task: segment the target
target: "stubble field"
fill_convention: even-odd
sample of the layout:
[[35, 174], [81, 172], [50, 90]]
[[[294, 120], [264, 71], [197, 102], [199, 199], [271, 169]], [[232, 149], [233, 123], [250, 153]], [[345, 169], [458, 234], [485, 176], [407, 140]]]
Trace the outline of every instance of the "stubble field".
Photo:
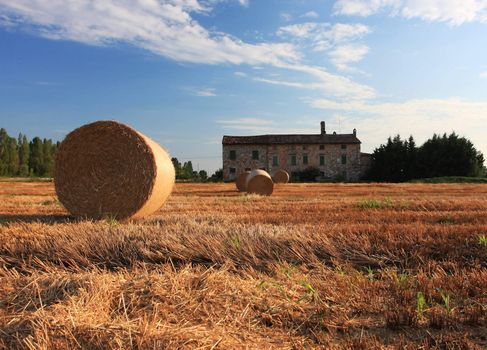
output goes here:
[[487, 346], [487, 185], [363, 184], [291, 184], [277, 187], [272, 198], [238, 194], [232, 184], [178, 184], [168, 202], [157, 214], [139, 222], [118, 222], [110, 218], [97, 222], [74, 220], [60, 207], [51, 182], [0, 181], [0, 349], [334, 349], [481, 349]]

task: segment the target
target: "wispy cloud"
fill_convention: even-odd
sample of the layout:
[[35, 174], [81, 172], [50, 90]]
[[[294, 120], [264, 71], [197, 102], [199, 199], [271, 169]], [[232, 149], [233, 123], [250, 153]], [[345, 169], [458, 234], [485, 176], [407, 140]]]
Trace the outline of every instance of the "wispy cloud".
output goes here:
[[292, 20], [293, 16], [290, 14], [285, 12], [281, 12], [279, 15], [282, 20], [288, 22]]
[[318, 18], [319, 16], [319, 14], [315, 11], [309, 11], [299, 17], [306, 18]]
[[413, 18], [418, 18], [427, 21], [436, 21], [449, 23], [451, 25], [460, 25], [464, 23], [477, 21], [480, 22], [487, 22], [487, 2], [484, 0], [450, 0], [446, 1], [432, 0], [423, 0], [419, 1], [415, 0], [337, 0], [334, 6], [334, 10], [335, 14], [344, 15], [367, 16], [381, 12], [385, 12], [391, 16], [400, 16], [408, 19]]
[[[262, 67], [271, 66], [314, 76], [327, 92], [335, 96], [345, 96], [347, 91], [354, 98], [370, 96], [373, 89], [354, 82], [350, 78], [333, 75], [323, 69], [304, 64], [300, 50], [291, 42], [267, 42], [252, 44], [244, 42], [230, 34], [208, 30], [202, 26], [192, 17], [193, 13], [207, 13], [224, 0], [200, 0], [121, 1], [113, 0], [90, 2], [83, 0], [58, 1], [44, 0], [0, 0], [0, 14], [7, 17], [18, 27], [44, 37], [56, 40], [69, 40], [100, 46], [115, 45], [120, 42], [127, 43], [175, 61], [208, 64], [243, 64]], [[347, 25], [334, 25], [322, 34], [324, 40], [341, 41], [368, 31], [367, 27], [347, 27]], [[214, 91], [201, 91], [199, 96], [214, 96]]]
[[33, 84], [41, 86], [58, 86], [63, 84], [55, 82], [47, 81], [34, 81]]
[[481, 79], [487, 79], [487, 71], [484, 71], [480, 73], [479, 76]]
[[16, 25], [50, 39], [63, 40], [71, 40], [93, 45], [112, 45], [118, 42], [125, 42], [171, 59], [183, 62], [214, 64], [221, 63], [246, 64], [272, 64], [283, 61], [295, 61], [299, 56], [291, 44], [281, 43], [271, 43], [251, 44], [243, 42], [225, 33], [208, 31], [190, 16], [192, 12], [203, 13], [211, 10], [210, 3], [191, 0], [138, 1], [138, 2], [109, 0], [90, 2], [83, 0], [75, 0], [60, 2], [48, 0], [0, 0], [0, 13], [8, 18]]
[[246, 77], [247, 75], [245, 72], [237, 71], [233, 73], [235, 74], [234, 75], [241, 77]]
[[341, 70], [349, 69], [348, 64], [360, 61], [368, 53], [368, 46], [356, 42], [372, 31], [368, 26], [361, 24], [349, 24], [337, 23], [332, 25], [328, 23], [307, 22], [305, 23], [291, 25], [280, 27], [277, 32], [279, 36], [296, 40], [300, 45], [311, 46], [314, 51], [329, 51], [329, 55], [331, 62]]
[[214, 88], [204, 88], [202, 89], [196, 90], [194, 91], [194, 95], [202, 97], [212, 97], [217, 96], [217, 95]]
[[483, 152], [487, 154], [487, 140], [484, 132], [487, 128], [487, 102], [477, 102], [454, 97], [443, 99], [414, 99], [398, 102], [362, 102], [358, 101], [346, 102], [341, 102], [328, 99], [317, 99], [308, 101], [312, 107], [342, 113], [348, 116], [352, 124], [346, 127], [356, 127], [363, 134], [368, 146], [375, 145], [384, 141], [386, 137], [399, 133], [403, 136], [415, 135], [421, 143], [435, 132], [439, 133], [455, 131], [469, 137]]
[[368, 46], [361, 44], [348, 44], [346, 45], [339, 46], [332, 50], [329, 54], [331, 61], [337, 68], [341, 70], [345, 70], [349, 69], [349, 64], [357, 62], [361, 60], [369, 51]]
[[215, 122], [220, 125], [225, 129], [227, 129], [235, 133], [256, 134], [293, 134], [297, 133], [304, 134], [318, 133], [317, 124], [312, 127], [307, 128], [299, 127], [295, 128], [289, 127], [283, 127], [274, 121], [269, 119], [249, 118], [234, 118], [236, 119], [218, 120]]
[[353, 41], [361, 38], [368, 34], [372, 31], [369, 27], [363, 24], [350, 24], [338, 23], [332, 24], [328, 23], [306, 22], [307, 23], [296, 24], [280, 27], [277, 32], [278, 35], [282, 37], [294, 38], [300, 40], [306, 40], [312, 45], [315, 51], [322, 51], [341, 43]]
[[238, 0], [238, 1], [242, 6], [247, 7], [249, 6], [250, 0]]

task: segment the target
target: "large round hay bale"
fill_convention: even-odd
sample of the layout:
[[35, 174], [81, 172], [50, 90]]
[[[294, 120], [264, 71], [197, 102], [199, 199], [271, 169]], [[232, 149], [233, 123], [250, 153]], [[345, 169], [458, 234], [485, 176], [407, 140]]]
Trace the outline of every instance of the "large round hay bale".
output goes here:
[[239, 192], [244, 192], [246, 191], [246, 185], [247, 177], [250, 173], [250, 171], [244, 171], [237, 176], [236, 181], [236, 186]]
[[265, 170], [256, 169], [251, 171], [249, 175], [247, 176], [246, 187], [247, 192], [250, 193], [264, 195], [270, 195], [273, 193], [273, 189], [274, 185], [271, 177]]
[[175, 170], [168, 153], [152, 140], [126, 125], [113, 121], [98, 121], [81, 127], [69, 133], [61, 144], [57, 153], [55, 163], [54, 180], [57, 196], [66, 209], [74, 216], [98, 219], [108, 217], [118, 219], [135, 219], [151, 214], [159, 209], [171, 193], [175, 179]]
[[280, 169], [274, 173], [273, 177], [272, 177], [274, 182], [276, 183], [280, 183], [284, 184], [289, 182], [290, 177], [287, 171]]

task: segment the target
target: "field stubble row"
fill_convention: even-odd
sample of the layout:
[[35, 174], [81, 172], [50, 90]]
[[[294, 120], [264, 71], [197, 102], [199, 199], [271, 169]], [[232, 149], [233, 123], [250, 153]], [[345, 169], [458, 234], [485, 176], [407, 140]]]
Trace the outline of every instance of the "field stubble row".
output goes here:
[[75, 220], [69, 217], [57, 201], [51, 183], [0, 183], [0, 280], [0, 347], [9, 348], [199, 348], [418, 348], [480, 348], [487, 345], [487, 243], [481, 240], [487, 232], [487, 185], [388, 185], [368, 184], [348, 185], [298, 184], [278, 186], [272, 198], [240, 195], [228, 184], [178, 184], [171, 198], [158, 214], [140, 222], [122, 223], [109, 219], [97, 222]]

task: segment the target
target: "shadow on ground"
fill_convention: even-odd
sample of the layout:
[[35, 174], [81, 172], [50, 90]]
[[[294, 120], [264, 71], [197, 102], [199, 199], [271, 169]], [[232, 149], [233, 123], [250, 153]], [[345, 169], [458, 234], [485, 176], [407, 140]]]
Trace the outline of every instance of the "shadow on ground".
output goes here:
[[68, 215], [32, 215], [10, 214], [0, 214], [0, 224], [17, 223], [34, 223], [38, 222], [42, 223], [51, 224], [67, 223], [79, 221], [80, 220]]

